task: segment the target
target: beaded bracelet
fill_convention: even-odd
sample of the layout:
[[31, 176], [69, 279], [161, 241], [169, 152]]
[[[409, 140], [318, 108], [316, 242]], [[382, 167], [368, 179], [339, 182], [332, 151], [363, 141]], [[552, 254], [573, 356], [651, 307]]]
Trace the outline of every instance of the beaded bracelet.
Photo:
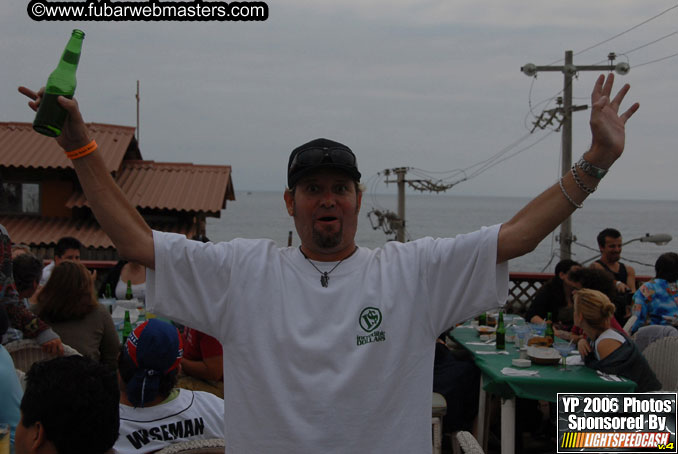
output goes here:
[[577, 166], [576, 164], [572, 166], [571, 170], [574, 180], [577, 185], [579, 189], [588, 194], [590, 194], [594, 193], [597, 188], [598, 187], [590, 187], [583, 183], [579, 177], [577, 170]]
[[91, 142], [84, 146], [74, 150], [65, 152], [67, 157], [72, 160], [78, 159], [88, 155], [93, 152], [98, 148], [94, 139]]
[[582, 208], [584, 204], [577, 204], [571, 197], [567, 192], [563, 184], [563, 178], [562, 176], [559, 180], [559, 185], [562, 192], [566, 199], [576, 208]]

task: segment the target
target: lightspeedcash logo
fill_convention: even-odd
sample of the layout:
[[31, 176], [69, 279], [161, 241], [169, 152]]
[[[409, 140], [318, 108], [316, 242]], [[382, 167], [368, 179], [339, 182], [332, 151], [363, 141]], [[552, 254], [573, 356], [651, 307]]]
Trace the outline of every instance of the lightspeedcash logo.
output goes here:
[[264, 2], [206, 2], [201, 0], [187, 1], [165, 1], [151, 0], [134, 2], [103, 0], [90, 0], [70, 2], [42, 0], [31, 0], [27, 6], [28, 15], [35, 21], [264, 21], [268, 19], [268, 5]]

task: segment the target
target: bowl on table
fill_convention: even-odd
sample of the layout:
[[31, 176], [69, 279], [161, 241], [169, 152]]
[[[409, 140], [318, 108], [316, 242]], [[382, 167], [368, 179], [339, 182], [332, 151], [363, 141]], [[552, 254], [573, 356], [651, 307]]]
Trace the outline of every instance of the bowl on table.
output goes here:
[[495, 333], [497, 327], [493, 327], [484, 325], [479, 325], [481, 326], [476, 326], [475, 328], [479, 334], [480, 335], [487, 335]]
[[546, 365], [557, 365], [561, 361], [561, 357], [559, 352], [553, 348], [549, 347], [545, 347], [527, 346], [527, 355], [530, 360], [535, 364]]

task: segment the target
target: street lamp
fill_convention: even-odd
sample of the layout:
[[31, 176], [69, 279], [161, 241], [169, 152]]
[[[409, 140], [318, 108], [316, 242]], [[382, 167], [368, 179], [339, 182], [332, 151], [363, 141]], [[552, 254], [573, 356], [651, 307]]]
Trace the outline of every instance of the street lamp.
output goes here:
[[623, 245], [625, 245], [635, 241], [645, 242], [649, 242], [653, 243], [657, 245], [667, 245], [672, 239], [672, 235], [663, 233], [659, 234], [652, 234], [646, 233], [644, 237], [637, 238], [624, 242]]
[[[660, 246], [668, 244], [672, 239], [672, 235], [663, 233], [657, 234], [653, 234], [647, 233], [643, 236], [638, 238], [631, 239], [621, 244], [623, 246], [633, 242], [637, 241], [645, 243], [653, 243]], [[598, 254], [580, 263], [583, 265], [599, 257], [601, 255]]]

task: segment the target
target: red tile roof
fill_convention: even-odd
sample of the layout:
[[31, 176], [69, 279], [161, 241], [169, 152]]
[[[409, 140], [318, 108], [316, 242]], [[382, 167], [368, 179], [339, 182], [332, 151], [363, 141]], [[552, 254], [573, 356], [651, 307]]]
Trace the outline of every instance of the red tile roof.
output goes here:
[[[113, 243], [94, 220], [75, 220], [68, 218], [45, 218], [30, 216], [0, 216], [0, 224], [4, 225], [8, 232], [13, 243], [21, 243], [37, 247], [53, 247], [62, 236], [71, 236], [77, 238], [87, 248], [114, 248]], [[166, 231], [184, 234], [190, 238], [196, 233], [195, 228], [185, 223], [152, 223], [151, 227], [157, 230]]]
[[[33, 131], [31, 123], [9, 122], [0, 122], [0, 162], [6, 167], [29, 168], [48, 168], [65, 169], [72, 168], [72, 163], [65, 155], [54, 139], [45, 136]], [[111, 173], [118, 170], [128, 148], [132, 145], [130, 159], [141, 159], [134, 137], [135, 128], [131, 127], [94, 123], [87, 124], [91, 136], [104, 151], [103, 156], [106, 167]]]
[[[129, 201], [135, 206], [141, 209], [155, 209], [185, 211], [200, 211], [219, 217], [220, 211], [225, 208], [227, 200], [235, 200], [231, 177], [231, 166], [203, 165], [196, 165], [189, 163], [163, 163], [151, 161], [131, 161], [124, 161], [116, 181]], [[67, 208], [89, 206], [83, 194], [74, 193], [66, 203]]]

